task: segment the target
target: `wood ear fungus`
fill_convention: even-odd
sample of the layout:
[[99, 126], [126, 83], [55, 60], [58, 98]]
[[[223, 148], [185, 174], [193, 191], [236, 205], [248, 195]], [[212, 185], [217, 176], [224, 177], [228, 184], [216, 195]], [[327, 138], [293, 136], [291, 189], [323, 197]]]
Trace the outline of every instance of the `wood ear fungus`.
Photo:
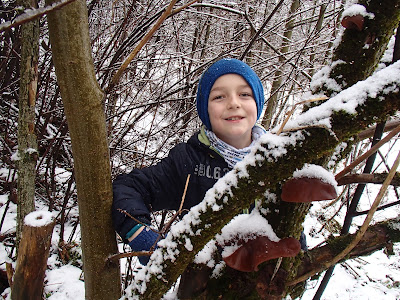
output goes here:
[[286, 181], [282, 188], [281, 199], [286, 202], [305, 203], [314, 201], [318, 201], [335, 199], [338, 195], [334, 186], [321, 180], [317, 178], [300, 177], [298, 178], [293, 178]]
[[228, 257], [222, 258], [228, 266], [239, 271], [248, 272], [258, 271], [258, 265], [269, 260], [281, 257], [295, 257], [300, 251], [301, 247], [300, 243], [297, 239], [290, 237], [282, 239], [278, 242], [271, 241], [268, 237], [260, 236], [252, 240], [242, 243], [244, 244]]
[[356, 15], [354, 16], [347, 16], [343, 18], [341, 22], [342, 26], [346, 28], [347, 29], [354, 29], [358, 31], [362, 31], [364, 27], [364, 17], [361, 15]]

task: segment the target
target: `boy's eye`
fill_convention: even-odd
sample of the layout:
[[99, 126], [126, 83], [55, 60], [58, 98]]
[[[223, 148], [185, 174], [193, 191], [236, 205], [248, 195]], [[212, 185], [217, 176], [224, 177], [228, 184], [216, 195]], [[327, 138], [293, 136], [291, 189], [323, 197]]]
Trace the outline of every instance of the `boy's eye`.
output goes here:
[[221, 95], [217, 95], [213, 97], [212, 96], [212, 100], [219, 100], [223, 98], [223, 96]]
[[240, 95], [243, 97], [252, 97], [253, 96], [252, 93], [248, 92], [242, 92]]

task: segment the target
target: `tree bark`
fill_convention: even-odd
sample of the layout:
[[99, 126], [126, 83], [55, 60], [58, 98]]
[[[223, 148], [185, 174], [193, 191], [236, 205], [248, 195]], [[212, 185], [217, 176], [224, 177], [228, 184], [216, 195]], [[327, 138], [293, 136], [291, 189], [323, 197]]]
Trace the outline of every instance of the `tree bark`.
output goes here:
[[[11, 296], [11, 300], [23, 300], [28, 299], [35, 300], [39, 300], [43, 299], [43, 287], [48, 256], [50, 250], [52, 233], [55, 223], [51, 218], [47, 216], [48, 221], [43, 219], [46, 223], [40, 224], [40, 226], [25, 224], [23, 227], [22, 237], [20, 245], [12, 287]], [[32, 212], [28, 217], [33, 216], [40, 222], [43, 217], [41, 212]], [[51, 215], [48, 211], [44, 213]]]
[[[120, 278], [119, 264], [106, 264], [106, 260], [109, 255], [118, 252], [115, 235], [112, 224], [111, 217], [112, 194], [109, 152], [107, 140], [105, 115], [102, 104], [103, 94], [96, 80], [91, 53], [86, 3], [82, 0], [78, 0], [57, 11], [50, 13], [48, 17], [50, 38], [58, 83], [60, 88], [71, 137], [74, 160], [74, 170], [76, 179], [81, 230], [82, 247], [84, 266], [85, 291], [86, 299], [117, 299], [121, 297]], [[48, 0], [46, 4], [50, 4], [54, 1]]]
[[[24, 217], [35, 209], [35, 203], [34, 199], [35, 191], [35, 167], [38, 156], [37, 149], [37, 143], [35, 131], [35, 108], [38, 74], [39, 36], [40, 31], [39, 24], [39, 19], [34, 21], [21, 25], [21, 52], [20, 75], [19, 102], [18, 135], [18, 195], [16, 241], [16, 248], [18, 252], [22, 231]], [[21, 0], [19, 4], [25, 8], [36, 8], [38, 3], [34, 0]]]
[[[373, 126], [361, 132], [357, 135], [357, 139], [361, 141], [368, 138], [371, 138], [374, 134], [376, 127], [377, 126]], [[386, 132], [391, 130], [400, 125], [400, 120], [392, 120], [387, 122], [386, 122], [384, 130]]]

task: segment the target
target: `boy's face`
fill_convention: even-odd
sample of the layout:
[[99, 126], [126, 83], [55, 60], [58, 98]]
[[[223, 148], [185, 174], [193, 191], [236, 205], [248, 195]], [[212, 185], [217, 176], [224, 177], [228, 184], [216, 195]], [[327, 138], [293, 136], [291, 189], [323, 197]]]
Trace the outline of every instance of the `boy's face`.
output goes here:
[[252, 129], [256, 122], [257, 118], [257, 107], [254, 99], [252, 90], [242, 76], [235, 74], [227, 74], [218, 78], [215, 82], [211, 90], [208, 101], [208, 112], [213, 132], [223, 141], [238, 149], [241, 149], [250, 145], [252, 140]]

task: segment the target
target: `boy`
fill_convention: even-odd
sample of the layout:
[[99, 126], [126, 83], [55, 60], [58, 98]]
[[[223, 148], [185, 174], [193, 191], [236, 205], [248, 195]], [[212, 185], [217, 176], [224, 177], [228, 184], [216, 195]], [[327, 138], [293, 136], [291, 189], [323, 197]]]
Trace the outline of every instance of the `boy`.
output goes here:
[[[157, 165], [141, 169], [134, 169], [131, 173], [118, 176], [113, 183], [114, 198], [112, 212], [115, 229], [134, 251], [147, 251], [157, 242], [159, 235], [142, 224], [150, 225], [150, 210], [155, 211], [166, 209], [171, 210], [178, 210], [188, 175], [191, 175], [187, 190], [183, 208], [188, 209], [202, 201], [207, 190], [213, 186], [215, 182], [233, 168], [236, 163], [249, 153], [252, 145], [266, 131], [255, 124], [261, 115], [264, 103], [264, 95], [262, 83], [254, 71], [244, 62], [234, 59], [222, 59], [210, 66], [203, 74], [199, 82], [197, 96], [197, 110], [200, 118], [204, 125], [199, 132], [192, 136], [187, 143], [180, 143], [172, 149], [167, 157], [161, 160]], [[142, 264], [146, 264], [149, 258], [142, 255], [139, 260]], [[136, 221], [122, 213], [118, 209], [124, 210], [136, 219]]]

